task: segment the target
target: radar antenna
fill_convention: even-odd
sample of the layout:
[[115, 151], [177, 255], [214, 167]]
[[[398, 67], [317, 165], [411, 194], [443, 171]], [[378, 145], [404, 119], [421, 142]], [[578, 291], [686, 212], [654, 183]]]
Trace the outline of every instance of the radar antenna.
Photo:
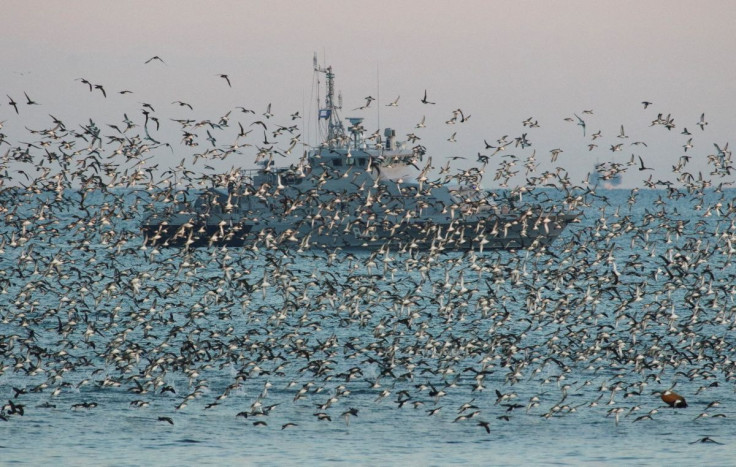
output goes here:
[[[340, 119], [338, 111], [342, 109], [342, 97], [338, 95], [338, 103], [335, 102], [334, 75], [331, 66], [326, 67], [320, 67], [315, 56], [314, 61], [314, 71], [318, 73], [323, 73], [326, 77], [326, 83], [327, 93], [325, 99], [324, 107], [319, 107], [319, 121], [326, 120], [327, 129], [326, 142], [329, 147], [333, 147], [343, 145], [346, 140], [346, 134], [343, 124]], [[318, 107], [320, 105], [318, 100]]]

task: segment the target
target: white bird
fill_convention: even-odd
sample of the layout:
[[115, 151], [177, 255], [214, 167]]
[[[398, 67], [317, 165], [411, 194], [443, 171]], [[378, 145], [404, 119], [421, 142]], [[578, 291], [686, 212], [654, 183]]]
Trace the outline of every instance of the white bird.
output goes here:
[[704, 130], [704, 127], [709, 123], [705, 121], [704, 117], [704, 113], [702, 113], [700, 117], [700, 121], [696, 124], [701, 127], [701, 130]]
[[687, 150], [693, 148], [692, 139], [693, 138], [689, 138], [687, 142], [683, 146], [685, 152], [689, 151]]
[[619, 132], [618, 138], [628, 138], [627, 134], [626, 136], [625, 134], [623, 125], [621, 125], [620, 130], [620, 134]]

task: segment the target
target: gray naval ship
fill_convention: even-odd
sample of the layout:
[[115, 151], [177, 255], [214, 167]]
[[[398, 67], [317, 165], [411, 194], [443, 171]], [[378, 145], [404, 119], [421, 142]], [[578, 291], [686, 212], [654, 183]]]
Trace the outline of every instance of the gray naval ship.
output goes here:
[[226, 185], [201, 192], [192, 199], [169, 205], [145, 219], [142, 227], [147, 245], [192, 247], [207, 246], [239, 246], [257, 248], [336, 248], [452, 251], [465, 250], [537, 248], [550, 244], [577, 215], [538, 207], [515, 208], [496, 205], [492, 192], [480, 189], [482, 173], [478, 168], [467, 171], [453, 184], [430, 180], [431, 159], [421, 145], [412, 147], [397, 140], [395, 132], [390, 129], [367, 136], [361, 118], [348, 118], [345, 126], [339, 115], [342, 99], [335, 100], [334, 75], [331, 67], [320, 67], [315, 63], [315, 72], [326, 75], [325, 101], [319, 111], [319, 120], [324, 139], [319, 146], [305, 152], [299, 164], [277, 169], [269, 161], [256, 170], [243, 170], [228, 179]]

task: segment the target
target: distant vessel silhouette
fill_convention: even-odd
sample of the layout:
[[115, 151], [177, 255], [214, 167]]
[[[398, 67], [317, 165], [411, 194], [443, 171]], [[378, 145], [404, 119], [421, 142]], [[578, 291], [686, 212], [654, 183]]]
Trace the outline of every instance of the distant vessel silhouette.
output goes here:
[[228, 179], [226, 186], [213, 188], [197, 194], [183, 192], [184, 201], [166, 206], [144, 220], [142, 228], [148, 244], [160, 246], [199, 246], [214, 245], [272, 247], [290, 245], [299, 248], [378, 248], [433, 250], [467, 250], [533, 248], [550, 244], [577, 215], [538, 207], [520, 209], [496, 206], [491, 192], [480, 189], [481, 173], [478, 169], [467, 170], [458, 187], [429, 179], [431, 156], [425, 161], [425, 148], [420, 145], [412, 147], [397, 140], [395, 131], [389, 128], [366, 137], [361, 118], [348, 118], [347, 129], [340, 118], [341, 103], [335, 101], [333, 67], [319, 67], [315, 61], [315, 72], [326, 76], [326, 97], [319, 111], [319, 121], [325, 137], [319, 146], [306, 152], [299, 163], [285, 168], [275, 168], [269, 155], [257, 170], [241, 170], [238, 175]]
[[623, 178], [621, 171], [621, 165], [613, 162], [608, 162], [604, 163], [597, 163], [594, 169], [590, 174], [589, 183], [594, 186], [601, 186], [605, 188], [613, 188], [621, 185]]

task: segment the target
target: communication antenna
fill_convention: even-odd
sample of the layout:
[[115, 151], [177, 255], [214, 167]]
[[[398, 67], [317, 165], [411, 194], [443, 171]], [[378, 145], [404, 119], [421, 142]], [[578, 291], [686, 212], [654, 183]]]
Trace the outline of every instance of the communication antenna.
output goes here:
[[[326, 78], [326, 93], [324, 106], [320, 103], [319, 94], [317, 99], [319, 111], [318, 126], [324, 126], [320, 124], [321, 120], [325, 120], [327, 131], [326, 139], [329, 146], [333, 147], [345, 138], [345, 130], [339, 116], [339, 112], [342, 108], [342, 95], [335, 96], [335, 87], [334, 83], [335, 77], [331, 66], [320, 67], [315, 60], [315, 67], [314, 68], [315, 74], [324, 74]], [[318, 88], [319, 86], [319, 78], [318, 80]]]

